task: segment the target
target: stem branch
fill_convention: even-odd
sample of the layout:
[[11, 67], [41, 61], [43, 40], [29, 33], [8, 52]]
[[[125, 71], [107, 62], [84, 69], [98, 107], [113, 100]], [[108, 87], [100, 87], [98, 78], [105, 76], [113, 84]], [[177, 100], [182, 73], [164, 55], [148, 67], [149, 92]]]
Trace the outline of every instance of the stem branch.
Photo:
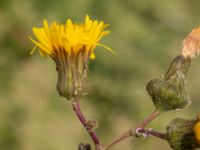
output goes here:
[[[147, 125], [153, 120], [159, 116], [160, 114], [160, 112], [156, 110], [151, 114], [147, 117], [147, 118], [134, 128], [131, 129], [119, 135], [112, 140], [103, 147], [103, 150], [105, 150], [120, 142], [129, 137], [137, 135], [136, 134], [136, 129], [140, 128], [142, 129]], [[154, 135], [156, 133], [152, 133], [153, 136]]]
[[154, 112], [150, 114], [147, 118], [140, 123], [136, 128], [143, 128], [151, 122], [160, 115], [160, 112], [157, 110], [154, 111]]
[[88, 128], [88, 124], [89, 126], [88, 122], [81, 111], [80, 107], [80, 103], [79, 100], [76, 100], [72, 102], [73, 109], [75, 112], [78, 118], [89, 134], [93, 141], [95, 145], [96, 150], [100, 150], [101, 149], [100, 146], [100, 141], [96, 133], [96, 132], [91, 129]]
[[146, 135], [152, 135], [156, 137], [161, 139], [166, 140], [166, 134], [162, 133], [159, 132], [151, 129], [146, 129], [142, 128], [137, 131], [140, 133], [142, 133]]

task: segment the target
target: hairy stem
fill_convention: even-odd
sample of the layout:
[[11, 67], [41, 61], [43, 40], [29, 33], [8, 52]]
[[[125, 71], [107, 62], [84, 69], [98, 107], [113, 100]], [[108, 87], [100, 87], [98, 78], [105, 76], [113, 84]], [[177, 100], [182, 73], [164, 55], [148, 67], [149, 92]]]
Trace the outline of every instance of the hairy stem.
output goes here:
[[147, 125], [153, 120], [159, 116], [160, 114], [160, 112], [156, 110], [154, 112], [150, 114], [147, 118], [134, 128], [131, 129], [119, 135], [113, 139], [107, 144], [103, 147], [103, 150], [105, 150], [122, 141], [129, 137], [137, 135], [136, 134], [136, 129], [140, 128], [142, 129]]
[[97, 135], [94, 130], [90, 129], [89, 126], [88, 122], [81, 111], [80, 107], [80, 103], [79, 100], [76, 100], [72, 102], [73, 109], [75, 112], [78, 118], [82, 124], [89, 134], [95, 145], [95, 149], [98, 150], [102, 149], [101, 148], [99, 139]]

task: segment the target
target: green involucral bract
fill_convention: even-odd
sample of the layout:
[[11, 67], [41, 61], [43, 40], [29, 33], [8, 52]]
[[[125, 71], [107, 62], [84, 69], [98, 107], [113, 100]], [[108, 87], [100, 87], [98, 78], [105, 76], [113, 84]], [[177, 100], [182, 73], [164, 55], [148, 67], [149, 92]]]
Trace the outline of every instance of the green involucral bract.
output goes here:
[[151, 97], [156, 108], [160, 111], [167, 111], [171, 110], [182, 109], [189, 105], [191, 103], [190, 100], [188, 92], [187, 94], [186, 86], [186, 82], [187, 82], [186, 78], [189, 67], [191, 62], [191, 58], [185, 58], [181, 55], [175, 58], [172, 62], [168, 70], [165, 74], [162, 79], [153, 79], [148, 82], [146, 86], [146, 88], [148, 92]]
[[166, 136], [167, 134], [167, 139], [171, 147], [175, 150], [196, 150], [194, 149], [199, 148], [199, 144], [197, 142], [195, 138], [195, 135], [193, 131], [193, 128], [195, 124], [196, 120], [188, 120], [180, 118], [175, 118], [177, 119], [172, 120], [168, 126], [167, 127], [167, 131]]

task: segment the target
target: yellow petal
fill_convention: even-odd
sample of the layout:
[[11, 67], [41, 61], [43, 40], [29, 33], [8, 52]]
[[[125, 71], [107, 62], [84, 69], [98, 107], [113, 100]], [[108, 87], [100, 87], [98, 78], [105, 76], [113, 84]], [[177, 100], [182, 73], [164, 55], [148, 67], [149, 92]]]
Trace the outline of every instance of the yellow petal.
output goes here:
[[45, 46], [38, 42], [34, 40], [30, 37], [28, 38], [38, 47], [42, 50], [46, 52], [47, 54], [51, 54], [51, 51], [46, 48], [45, 47]]
[[200, 142], [200, 121], [198, 121], [195, 125], [193, 129], [194, 130], [197, 141]]
[[[39, 49], [39, 51], [42, 56], [47, 55], [56, 54], [60, 55], [63, 50], [67, 52], [68, 56], [75, 55], [75, 56], [81, 51], [85, 52], [85, 54], [91, 53], [90, 58], [91, 59], [95, 59], [94, 48], [97, 46], [101, 46], [108, 50], [109, 51], [114, 54], [116, 54], [112, 49], [105, 45], [98, 43], [101, 39], [105, 35], [109, 34], [109, 31], [103, 30], [109, 25], [102, 22], [104, 21], [92, 20], [90, 19], [89, 15], [86, 15], [84, 23], [80, 24], [73, 23], [71, 19], [68, 19], [64, 25], [54, 22], [49, 25], [47, 20], [45, 18], [43, 22], [43, 27], [39, 28], [35, 27], [32, 28], [34, 34], [36, 38], [36, 40], [35, 40], [30, 37], [29, 38], [35, 45], [35, 46], [31, 52], [31, 55], [35, 50], [37, 46]], [[54, 52], [56, 51], [57, 53]]]

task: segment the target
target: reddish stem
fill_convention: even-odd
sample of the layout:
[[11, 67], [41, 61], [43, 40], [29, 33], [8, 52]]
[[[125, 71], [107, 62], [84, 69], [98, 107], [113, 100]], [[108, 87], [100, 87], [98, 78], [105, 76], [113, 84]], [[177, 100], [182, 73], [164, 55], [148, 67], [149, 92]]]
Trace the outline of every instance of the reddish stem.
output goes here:
[[111, 147], [117, 143], [118, 143], [129, 137], [136, 135], [135, 131], [137, 130], [135, 129], [141, 128], [141, 129], [145, 127], [147, 125], [153, 120], [160, 115], [160, 112], [156, 110], [154, 112], [147, 117], [144, 121], [134, 128], [131, 129], [119, 135], [115, 138], [112, 140], [107, 144], [103, 147], [103, 150], [105, 150]]
[[139, 133], [143, 133], [147, 135], [152, 135], [161, 139], [167, 140], [166, 139], [166, 134], [158, 132], [158, 131], [147, 129], [142, 128], [138, 130]]
[[75, 100], [74, 102], [73, 100], [72, 107], [73, 105], [73, 110], [74, 110], [77, 116], [82, 124], [88, 132], [94, 143], [96, 148], [96, 150], [100, 150], [100, 142], [98, 137], [96, 133], [94, 133], [96, 132], [88, 128], [88, 122], [81, 111], [80, 106], [79, 100]]
[[[156, 110], [154, 112], [150, 114], [147, 118], [140, 123], [136, 128], [143, 128], [147, 125], [153, 120], [160, 115], [160, 112]], [[134, 132], [135, 132], [135, 131], [134, 130]]]
[[103, 147], [103, 150], [105, 150], [120, 142], [131, 136], [132, 136], [131, 130], [128, 131], [121, 134], [115, 138], [110, 142]]

